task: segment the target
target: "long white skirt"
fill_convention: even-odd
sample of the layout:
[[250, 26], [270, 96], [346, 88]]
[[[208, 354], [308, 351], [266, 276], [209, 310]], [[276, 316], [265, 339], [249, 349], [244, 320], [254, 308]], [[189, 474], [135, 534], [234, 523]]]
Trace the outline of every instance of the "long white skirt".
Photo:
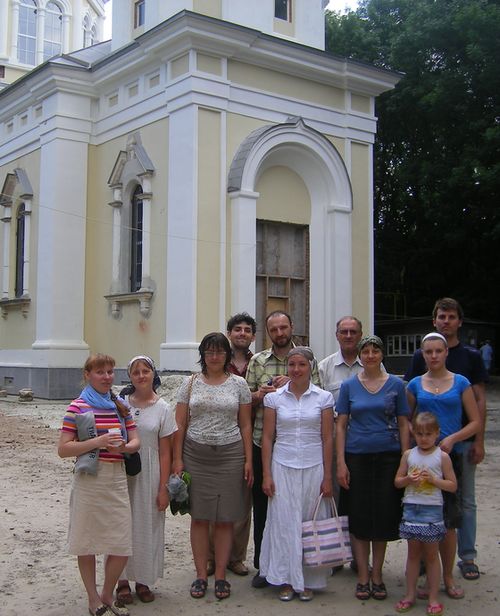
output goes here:
[[[276, 491], [274, 496], [268, 500], [267, 518], [263, 538], [260, 559], [260, 572], [271, 585], [290, 584], [296, 593], [306, 589], [321, 589], [326, 587], [329, 568], [316, 568], [304, 567], [302, 563], [303, 557], [301, 533], [301, 522], [312, 519], [314, 507], [319, 494], [324, 471], [322, 464], [304, 469], [297, 469], [284, 466], [272, 460], [272, 473]], [[316, 519], [324, 519], [328, 517], [326, 504], [322, 502]]]

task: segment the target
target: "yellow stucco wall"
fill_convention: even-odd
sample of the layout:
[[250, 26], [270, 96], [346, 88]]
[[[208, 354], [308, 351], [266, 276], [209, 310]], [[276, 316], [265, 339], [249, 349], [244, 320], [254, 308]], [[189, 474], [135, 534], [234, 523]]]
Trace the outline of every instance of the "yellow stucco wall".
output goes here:
[[[353, 313], [364, 323], [368, 324], [369, 320], [371, 270], [372, 244], [371, 209], [370, 196], [371, 192], [369, 181], [371, 177], [369, 145], [357, 143], [351, 143], [351, 153], [353, 200], [352, 227], [352, 263]], [[366, 326], [365, 334], [371, 333]]]
[[222, 0], [193, 0], [193, 11], [208, 15], [215, 18], [222, 19], [222, 5], [221, 7]]
[[[11, 163], [0, 168], [0, 189], [3, 184], [8, 173], [12, 173], [15, 168], [22, 168], [26, 173], [33, 189], [32, 212], [30, 216], [30, 237], [29, 256], [30, 260], [28, 289], [31, 300], [27, 316], [22, 315], [20, 308], [10, 308], [6, 320], [2, 319], [0, 326], [0, 346], [4, 348], [20, 349], [25, 348], [30, 348], [35, 339], [36, 314], [36, 296], [38, 233], [38, 220], [40, 207], [47, 207], [49, 204], [40, 204], [39, 195], [40, 178], [39, 174], [40, 160], [40, 151], [36, 150], [31, 153], [17, 159]], [[9, 249], [9, 299], [13, 299], [15, 294], [16, 256], [16, 217], [19, 205], [24, 201], [19, 198], [21, 189], [18, 183], [15, 189], [13, 203], [11, 210], [11, 219]], [[1, 247], [0, 256], [3, 262], [3, 229], [0, 237]]]
[[257, 201], [257, 219], [262, 220], [275, 221], [298, 224], [309, 225], [311, 217], [311, 206], [309, 193], [301, 177], [289, 168], [280, 166], [275, 166], [266, 170], [259, 179], [256, 190], [260, 195]]
[[197, 59], [197, 71], [203, 72], [220, 76], [222, 75], [222, 63], [221, 58], [216, 57], [205, 54], [198, 53], [196, 57]]
[[345, 109], [345, 93], [341, 89], [274, 71], [231, 60], [228, 64], [228, 77], [233, 83], [280, 95], [321, 105], [330, 106], [340, 109]]
[[159, 343], [165, 340], [165, 284], [164, 277], [167, 249], [167, 175], [165, 171], [168, 166], [168, 120], [162, 120], [140, 128], [142, 143], [157, 171], [152, 179], [151, 232], [151, 274], [157, 286], [153, 297], [151, 315], [146, 319], [139, 313], [139, 303], [121, 304], [122, 316], [118, 320], [111, 316], [109, 303], [103, 296], [109, 294], [112, 277], [112, 230], [113, 208], [107, 204], [114, 198], [108, 186], [108, 179], [119, 152], [125, 149], [126, 135], [89, 149], [87, 243], [87, 254], [85, 296], [85, 339], [92, 351], [106, 351], [112, 348], [118, 366], [126, 365], [131, 356], [138, 353], [148, 353], [155, 361], [159, 360], [158, 351]]
[[220, 291], [221, 245], [221, 160], [220, 156], [221, 142], [221, 113], [201, 108], [198, 117], [198, 233], [197, 256], [197, 339], [201, 340], [206, 333], [219, 329]]

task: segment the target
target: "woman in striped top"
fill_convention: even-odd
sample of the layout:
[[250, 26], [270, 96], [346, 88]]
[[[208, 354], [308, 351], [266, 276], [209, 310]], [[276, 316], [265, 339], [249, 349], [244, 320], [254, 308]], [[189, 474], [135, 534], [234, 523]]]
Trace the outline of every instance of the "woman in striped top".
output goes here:
[[[109, 355], [93, 354], [87, 360], [84, 367], [85, 386], [78, 399], [72, 401], [66, 412], [61, 430], [58, 451], [60, 457], [77, 457], [70, 501], [70, 519], [68, 537], [69, 553], [77, 555], [80, 573], [88, 596], [89, 612], [92, 616], [128, 616], [128, 609], [118, 601], [113, 601], [113, 590], [132, 550], [131, 533], [131, 516], [123, 454], [138, 451], [140, 444], [135, 424], [124, 404], [111, 400], [111, 387], [113, 382], [115, 361]], [[105, 575], [101, 595], [96, 589], [96, 554], [105, 554]], [[124, 418], [124, 428], [120, 420], [119, 412]], [[97, 458], [95, 466], [90, 460], [93, 456]]]

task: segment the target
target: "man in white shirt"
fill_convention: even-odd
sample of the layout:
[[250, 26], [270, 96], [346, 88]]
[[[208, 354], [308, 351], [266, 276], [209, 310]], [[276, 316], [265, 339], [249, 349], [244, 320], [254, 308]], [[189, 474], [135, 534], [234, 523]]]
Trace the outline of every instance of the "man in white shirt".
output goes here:
[[[338, 398], [340, 389], [342, 382], [362, 371], [363, 367], [358, 356], [358, 344], [362, 337], [362, 324], [360, 320], [353, 316], [344, 316], [336, 323], [336, 337], [339, 344], [339, 351], [325, 358], [319, 363], [318, 367], [321, 385], [323, 389], [331, 392], [336, 403]], [[337, 501], [338, 497], [338, 485], [336, 481], [336, 472], [335, 455], [334, 458], [333, 468], [334, 490]], [[344, 567], [341, 565], [332, 569], [332, 575], [341, 570]], [[353, 560], [351, 566], [354, 571], [356, 566]]]
[[359, 373], [363, 368], [359, 358], [357, 346], [362, 337], [362, 324], [360, 320], [353, 316], [344, 316], [337, 322], [336, 329], [336, 336], [340, 349], [335, 353], [322, 360], [319, 364], [319, 375], [322, 388], [332, 393], [335, 401], [337, 401], [342, 382], [351, 377]]

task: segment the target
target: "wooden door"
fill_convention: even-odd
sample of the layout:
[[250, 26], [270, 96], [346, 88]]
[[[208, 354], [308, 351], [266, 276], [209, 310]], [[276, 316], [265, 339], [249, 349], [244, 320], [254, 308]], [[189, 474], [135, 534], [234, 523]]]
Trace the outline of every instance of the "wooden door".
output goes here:
[[309, 340], [309, 234], [307, 226], [263, 221], [257, 221], [256, 292], [256, 317], [257, 321], [256, 350], [267, 348], [272, 345], [265, 330], [265, 316], [275, 310], [283, 310], [291, 315], [294, 326], [294, 343], [299, 344], [308, 344]]

